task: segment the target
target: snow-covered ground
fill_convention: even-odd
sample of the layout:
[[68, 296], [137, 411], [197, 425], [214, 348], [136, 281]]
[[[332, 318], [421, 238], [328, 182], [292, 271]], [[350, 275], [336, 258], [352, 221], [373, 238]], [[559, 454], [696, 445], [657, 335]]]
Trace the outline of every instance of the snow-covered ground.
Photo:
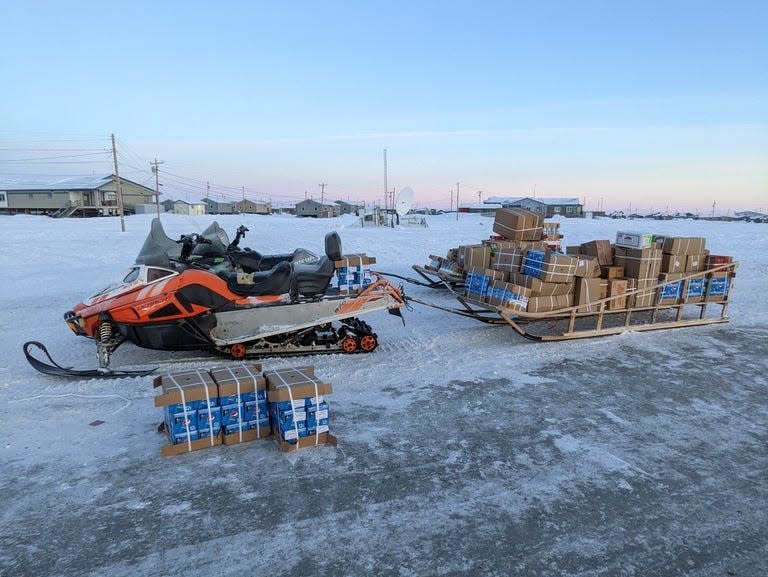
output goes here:
[[[763, 575], [768, 554], [768, 328], [768, 227], [759, 224], [681, 221], [560, 220], [565, 245], [615, 236], [618, 230], [705, 237], [712, 253], [734, 255], [740, 265], [729, 309], [730, 324], [551, 344], [529, 343], [504, 326], [491, 326], [417, 304], [400, 319], [383, 313], [365, 317], [379, 335], [380, 348], [371, 355], [334, 355], [262, 360], [265, 369], [310, 363], [333, 386], [331, 426], [340, 445], [283, 455], [271, 441], [216, 448], [172, 458], [159, 457], [165, 438], [154, 430], [162, 415], [153, 405], [151, 378], [68, 381], [37, 374], [23, 359], [22, 342], [41, 339], [59, 361], [86, 369], [96, 365], [95, 345], [67, 330], [61, 315], [96, 289], [123, 276], [145, 239], [152, 215], [126, 217], [126, 233], [115, 218], [75, 220], [28, 216], [2, 217], [4, 278], [0, 290], [0, 320], [7, 336], [0, 342], [0, 422], [2, 429], [0, 575], [236, 575], [258, 573], [286, 575]], [[492, 219], [464, 214], [427, 217], [429, 227], [361, 228], [352, 217], [322, 220], [275, 216], [162, 216], [168, 236], [201, 231], [215, 218], [231, 235], [240, 223], [251, 229], [243, 244], [264, 253], [287, 252], [299, 245], [320, 254], [325, 231], [338, 230], [345, 252], [365, 252], [377, 258], [376, 270], [413, 277], [411, 266], [458, 245], [478, 242], [491, 234]], [[185, 360], [200, 354], [163, 353], [125, 345], [114, 354], [115, 366], [162, 364], [162, 371], [221, 365], [227, 359]], [[449, 306], [454, 304], [446, 294], [407, 284], [406, 293]]]

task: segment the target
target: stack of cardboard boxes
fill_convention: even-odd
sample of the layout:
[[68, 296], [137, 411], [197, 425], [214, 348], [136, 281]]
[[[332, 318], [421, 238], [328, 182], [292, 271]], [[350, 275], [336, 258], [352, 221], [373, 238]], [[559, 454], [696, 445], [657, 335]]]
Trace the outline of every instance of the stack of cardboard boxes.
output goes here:
[[334, 261], [337, 287], [342, 294], [356, 293], [370, 285], [373, 281], [371, 270], [371, 265], [376, 263], [375, 257], [369, 256], [364, 253], [354, 254], [342, 255], [342, 259]]
[[[574, 306], [582, 313], [599, 312], [601, 306], [608, 310], [649, 307], [658, 304], [672, 304], [724, 300], [727, 296], [731, 274], [723, 272], [703, 275], [683, 282], [682, 277], [733, 261], [731, 257], [709, 256], [703, 238], [655, 238], [651, 233], [619, 231], [613, 244], [610, 240], [595, 240], [566, 248], [566, 255], [552, 249], [552, 243], [561, 241], [558, 223], [544, 223], [541, 215], [520, 209], [498, 209], [493, 226], [494, 236], [478, 244], [461, 246], [450, 251], [448, 260], [455, 263], [454, 273], [465, 275], [466, 299], [475, 303], [524, 312], [546, 312]], [[661, 291], [656, 287], [660, 282], [665, 283]], [[601, 305], [602, 299], [610, 299]]]
[[280, 450], [287, 451], [306, 446], [336, 443], [329, 431], [329, 407], [325, 396], [332, 393], [331, 385], [318, 380], [312, 366], [261, 372], [261, 364], [242, 364], [162, 375], [154, 378], [154, 386], [162, 390], [154, 399], [155, 406], [164, 408], [164, 417], [159, 429], [165, 431], [169, 444], [161, 449], [163, 455], [174, 455], [223, 444], [230, 445], [266, 438], [276, 437]]

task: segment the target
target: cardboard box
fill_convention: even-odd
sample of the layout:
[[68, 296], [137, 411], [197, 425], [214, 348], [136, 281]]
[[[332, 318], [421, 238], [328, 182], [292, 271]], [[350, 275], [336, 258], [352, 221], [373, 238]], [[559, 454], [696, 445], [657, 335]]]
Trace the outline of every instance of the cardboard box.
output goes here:
[[639, 279], [627, 278], [628, 287], [627, 308], [644, 308], [654, 306], [656, 302], [656, 298], [658, 290], [656, 286], [659, 280], [655, 279]]
[[613, 265], [613, 257], [612, 248], [609, 240], [595, 240], [581, 244], [581, 253], [587, 255], [597, 257], [600, 265], [603, 266], [608, 266]]
[[628, 288], [628, 281], [625, 279], [611, 279], [609, 285], [609, 297], [614, 299], [607, 302], [607, 306], [608, 310], [619, 310], [627, 308], [627, 300], [626, 295]]
[[624, 249], [624, 273], [626, 277], [634, 278], [643, 280], [656, 279], [660, 273], [662, 261], [662, 254], [660, 250], [655, 248], [648, 248], [644, 249]]
[[650, 248], [654, 247], [653, 242], [654, 238], [653, 234], [628, 231], [621, 231], [617, 233], [615, 245], [618, 247], [639, 249], [646, 248]]
[[665, 273], [681, 273], [685, 271], [686, 263], [686, 255], [682, 254], [675, 254], [663, 253], [662, 260], [661, 271]]
[[685, 272], [701, 272], [705, 270], [705, 255], [686, 255], [685, 262]]
[[603, 299], [608, 297], [609, 295], [609, 291], [610, 281], [606, 279], [600, 279], [600, 298]]
[[575, 286], [574, 305], [579, 306], [577, 312], [598, 312], [601, 306], [594, 301], [600, 300], [600, 278], [580, 278], [576, 278]]
[[375, 257], [366, 255], [365, 253], [361, 253], [357, 254], [343, 254], [340, 260], [335, 260], [334, 263], [335, 268], [348, 267], [360, 267], [369, 266], [376, 263]]
[[[154, 378], [153, 383], [154, 388], [160, 387], [162, 392], [154, 397], [154, 407], [161, 407], [174, 404], [185, 405], [190, 401], [204, 401], [214, 407], [215, 403], [211, 405], [211, 400], [219, 397], [217, 385], [207, 370], [193, 370], [161, 375]], [[199, 404], [195, 406], [195, 411], [199, 406]]]
[[705, 251], [705, 238], [697, 237], [665, 237], [662, 249], [664, 253], [673, 254], [703, 254]]
[[531, 241], [537, 241], [541, 239], [543, 232], [543, 216], [537, 213], [522, 209], [512, 208], [501, 208], [496, 210], [493, 227], [493, 231], [505, 238], [512, 240]]
[[536, 251], [528, 251], [523, 259], [522, 272], [530, 276], [534, 276], [544, 282], [559, 283], [568, 283], [573, 280], [578, 262], [577, 257], [550, 252]]
[[625, 269], [624, 266], [617, 266], [604, 266], [600, 267], [601, 271], [600, 277], [604, 279], [609, 280], [624, 277], [625, 273]]
[[222, 441], [223, 445], [231, 445], [263, 439], [269, 439], [273, 438], [268, 417], [267, 419], [245, 422], [243, 427], [236, 427], [228, 432], [223, 430]]
[[464, 245], [459, 247], [458, 265], [465, 271], [473, 267], [478, 267], [484, 269], [490, 267], [491, 259], [491, 247], [480, 244], [476, 245]]
[[597, 278], [601, 276], [601, 269], [598, 258], [596, 257], [584, 255], [576, 255], [577, 261], [574, 275], [577, 277], [592, 278]]
[[660, 289], [659, 300], [659, 304], [677, 304], [681, 297], [682, 297], [684, 281], [681, 279], [686, 275], [683, 273], [665, 273], [660, 275], [659, 280], [663, 285]]
[[544, 282], [537, 278], [519, 273], [510, 273], [509, 278], [509, 283], [522, 287], [531, 289], [535, 296], [553, 296], [573, 294], [574, 288], [574, 283], [552, 283]]
[[696, 277], [685, 280], [682, 290], [682, 302], [687, 303], [696, 303], [704, 301], [706, 288], [706, 280], [703, 275], [700, 277]]
[[709, 269], [721, 265], [733, 263], [733, 256], [718, 255], [714, 255], [708, 254], [705, 259], [705, 269]]
[[261, 373], [262, 365], [258, 363], [246, 364], [217, 367], [210, 369], [211, 376], [217, 384], [219, 397], [242, 397], [238, 400], [233, 398], [231, 402], [241, 402], [265, 398], [266, 382]]
[[479, 301], [483, 299], [487, 293], [491, 278], [484, 273], [487, 269], [480, 267], [472, 267], [467, 272], [465, 279], [465, 286], [466, 294], [470, 299]]
[[533, 291], [529, 288], [524, 287], [507, 282], [497, 281], [492, 281], [489, 286], [488, 297], [487, 303], [500, 308], [512, 308], [519, 311], [523, 311], [527, 310], [527, 304], [530, 297], [533, 296]]
[[731, 283], [731, 276], [727, 273], [719, 273], [711, 273], [707, 275], [707, 280], [705, 292], [705, 302], [721, 302], [727, 299]]
[[567, 295], [545, 296], [537, 296], [529, 298], [527, 312], [533, 313], [540, 312], [547, 312], [554, 311], [569, 307], [573, 305], [573, 294]]

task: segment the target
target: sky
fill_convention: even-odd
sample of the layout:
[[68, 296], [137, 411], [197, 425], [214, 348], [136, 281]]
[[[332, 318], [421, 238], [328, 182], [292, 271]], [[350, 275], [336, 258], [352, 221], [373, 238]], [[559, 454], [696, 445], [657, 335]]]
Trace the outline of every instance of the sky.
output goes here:
[[[206, 196], [264, 198], [278, 204], [319, 196], [324, 182], [326, 197], [383, 203], [385, 191], [413, 187], [417, 205], [447, 209], [458, 186], [461, 203], [496, 196], [579, 197], [588, 209], [726, 211], [768, 209], [768, 5], [764, 2], [387, 2], [144, 2], [118, 3], [74, 2], [3, 3], [0, 13], [0, 181], [32, 174], [111, 173], [108, 138], [115, 133], [123, 175], [143, 184], [155, 184], [148, 162], [161, 159], [159, 178], [166, 196], [191, 200]], [[72, 157], [48, 164], [19, 159], [52, 159], [63, 149], [79, 148], [95, 157]], [[386, 190], [383, 155], [387, 149]]]

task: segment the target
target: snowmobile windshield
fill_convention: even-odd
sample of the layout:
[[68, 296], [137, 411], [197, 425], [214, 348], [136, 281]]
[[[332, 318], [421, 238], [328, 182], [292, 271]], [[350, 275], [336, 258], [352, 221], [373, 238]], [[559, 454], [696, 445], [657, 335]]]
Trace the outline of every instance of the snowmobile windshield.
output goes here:
[[192, 254], [201, 257], [222, 256], [226, 254], [226, 249], [230, 243], [228, 235], [215, 220], [214, 222], [205, 229], [200, 236], [211, 242], [208, 244], [199, 244], [194, 247]]
[[181, 245], [168, 237], [165, 232], [159, 219], [155, 218], [152, 222], [149, 235], [147, 237], [134, 263], [160, 267], [172, 268], [171, 259], [179, 259], [182, 249]]

